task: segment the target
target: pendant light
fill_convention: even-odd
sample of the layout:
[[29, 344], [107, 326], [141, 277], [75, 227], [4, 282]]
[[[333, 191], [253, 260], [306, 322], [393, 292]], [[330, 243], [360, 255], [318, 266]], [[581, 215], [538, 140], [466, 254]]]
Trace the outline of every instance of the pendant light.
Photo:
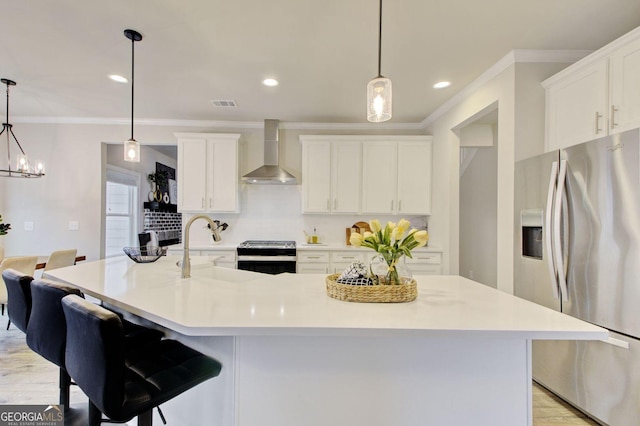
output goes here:
[[382, 18], [382, 0], [380, 0], [379, 13], [379, 28], [378, 51], [378, 76], [370, 81], [367, 86], [367, 120], [370, 122], [383, 122], [389, 120], [392, 116], [392, 84], [390, 79], [386, 78], [381, 75], [381, 62]]
[[132, 67], [131, 72], [131, 135], [130, 139], [124, 142], [124, 161], [131, 162], [140, 162], [140, 145], [134, 138], [134, 46], [136, 41], [142, 40], [142, 35], [137, 31], [130, 29], [126, 29], [124, 32], [125, 37], [132, 41], [132, 49], [131, 54], [132, 58], [131, 63]]
[[[30, 163], [26, 154], [12, 130], [13, 125], [9, 123], [9, 90], [10, 86], [15, 86], [17, 82], [4, 78], [0, 79], [0, 81], [6, 85], [6, 122], [2, 124], [3, 128], [0, 135], [6, 132], [7, 169], [0, 169], [0, 176], [5, 177], [9, 177], [36, 178], [44, 176], [44, 164], [40, 161], [35, 161], [35, 166]], [[20, 152], [16, 158], [16, 168], [12, 170], [11, 163], [11, 139], [14, 140]]]

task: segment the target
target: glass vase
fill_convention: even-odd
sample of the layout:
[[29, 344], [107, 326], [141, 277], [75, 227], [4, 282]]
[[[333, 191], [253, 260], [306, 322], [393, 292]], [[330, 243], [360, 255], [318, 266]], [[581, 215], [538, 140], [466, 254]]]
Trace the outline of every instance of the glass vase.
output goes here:
[[405, 262], [405, 255], [398, 257], [394, 263], [392, 259], [388, 260], [381, 254], [377, 254], [369, 261], [369, 268], [371, 277], [377, 284], [392, 285], [403, 284], [407, 282], [412, 278], [412, 274]]

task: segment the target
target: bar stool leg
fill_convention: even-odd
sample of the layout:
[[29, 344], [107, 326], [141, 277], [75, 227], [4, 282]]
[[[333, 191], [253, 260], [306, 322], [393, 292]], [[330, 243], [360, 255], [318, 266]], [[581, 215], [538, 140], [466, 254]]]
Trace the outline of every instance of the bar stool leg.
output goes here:
[[152, 409], [138, 415], [138, 426], [152, 426], [152, 413], [153, 413]]
[[102, 419], [102, 414], [100, 410], [90, 401], [87, 403], [89, 404], [88, 421], [88, 426], [100, 426]]
[[69, 410], [70, 406], [70, 388], [71, 380], [69, 375], [65, 369], [61, 368], [59, 370], [59, 403], [64, 406], [64, 410]]

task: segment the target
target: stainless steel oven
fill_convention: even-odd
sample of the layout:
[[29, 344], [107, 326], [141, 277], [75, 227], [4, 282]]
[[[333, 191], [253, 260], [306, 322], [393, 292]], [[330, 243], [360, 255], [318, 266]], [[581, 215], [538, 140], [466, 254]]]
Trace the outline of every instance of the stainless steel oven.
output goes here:
[[287, 272], [296, 273], [296, 241], [271, 241], [249, 240], [240, 243], [237, 249], [237, 265], [238, 269], [271, 274], [277, 274]]

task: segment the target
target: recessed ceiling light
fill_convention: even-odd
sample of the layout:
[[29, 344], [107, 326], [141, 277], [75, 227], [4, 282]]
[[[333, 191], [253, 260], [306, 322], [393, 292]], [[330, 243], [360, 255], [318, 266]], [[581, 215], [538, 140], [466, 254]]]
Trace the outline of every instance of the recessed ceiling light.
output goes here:
[[114, 81], [120, 83], [128, 83], [128, 79], [122, 76], [113, 74], [108, 76], [110, 77], [109, 78]]
[[447, 81], [442, 81], [433, 85], [433, 89], [434, 87], [436, 89], [445, 88], [451, 85], [451, 83]]
[[280, 83], [278, 81], [272, 78], [268, 78], [264, 80], [263, 81], [262, 83], [267, 86], [272, 87], [276, 86]]

